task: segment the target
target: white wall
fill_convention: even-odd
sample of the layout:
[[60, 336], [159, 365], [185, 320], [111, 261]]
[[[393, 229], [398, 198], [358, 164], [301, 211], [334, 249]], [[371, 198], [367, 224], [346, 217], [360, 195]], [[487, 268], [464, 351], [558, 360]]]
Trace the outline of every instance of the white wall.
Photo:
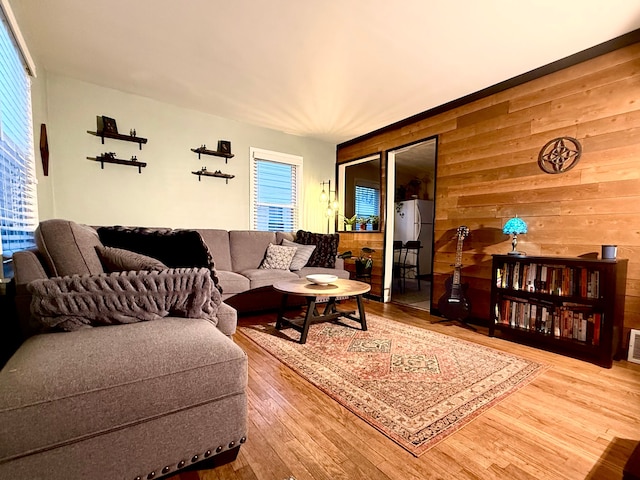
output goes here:
[[[36, 147], [40, 219], [63, 218], [95, 225], [134, 225], [176, 227], [238, 229], [249, 229], [249, 148], [255, 147], [303, 156], [303, 179], [302, 228], [325, 233], [328, 225], [319, 199], [322, 180], [335, 179], [335, 145], [307, 138], [295, 136], [222, 118], [46, 72], [41, 69], [32, 89], [33, 100], [35, 145], [39, 144], [40, 123], [47, 123], [50, 156], [49, 177], [43, 176], [39, 153]], [[149, 138], [141, 151], [136, 143], [106, 139], [103, 146], [99, 137], [88, 134], [87, 130], [96, 131], [96, 115], [104, 115], [116, 119], [119, 132], [128, 134], [130, 129], [135, 128], [138, 136]], [[128, 159], [133, 155], [149, 165], [139, 174], [135, 167], [106, 164], [102, 170], [99, 162], [87, 160], [105, 152], [115, 152], [117, 158]], [[214, 150], [219, 139], [231, 141], [233, 157], [226, 165], [223, 158], [203, 155], [200, 160], [190, 149], [204, 144]], [[201, 182], [191, 172], [203, 167], [235, 175], [226, 185], [224, 179], [203, 177]]]

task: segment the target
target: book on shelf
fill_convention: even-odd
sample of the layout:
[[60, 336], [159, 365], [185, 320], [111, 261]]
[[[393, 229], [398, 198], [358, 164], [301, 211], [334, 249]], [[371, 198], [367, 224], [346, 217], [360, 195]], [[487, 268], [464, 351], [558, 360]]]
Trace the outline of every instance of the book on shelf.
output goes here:
[[603, 314], [595, 311], [589, 306], [571, 302], [565, 302], [561, 305], [553, 305], [552, 303], [536, 299], [527, 300], [516, 297], [505, 296], [496, 304], [495, 313], [495, 320], [496, 324], [540, 333], [558, 338], [576, 340], [585, 344], [597, 346], [600, 341], [600, 332], [602, 328]]
[[548, 265], [515, 261], [517, 262], [506, 262], [500, 267], [496, 269], [496, 287], [512, 290], [543, 293], [558, 296], [589, 298], [595, 299], [600, 298], [600, 271], [594, 268]]

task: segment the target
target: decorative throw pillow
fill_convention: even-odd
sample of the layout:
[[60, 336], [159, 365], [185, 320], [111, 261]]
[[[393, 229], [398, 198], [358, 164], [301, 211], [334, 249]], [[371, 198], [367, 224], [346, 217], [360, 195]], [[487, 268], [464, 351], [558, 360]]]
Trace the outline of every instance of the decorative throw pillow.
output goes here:
[[307, 266], [314, 267], [335, 268], [335, 262], [338, 251], [339, 238], [339, 234], [323, 234], [315, 233], [299, 230], [296, 235], [296, 242], [305, 245], [313, 245], [317, 246], [307, 264]]
[[259, 268], [262, 269], [275, 269], [288, 270], [290, 266], [297, 249], [296, 247], [291, 247], [275, 245], [270, 243], [268, 247], [264, 258]]
[[303, 245], [291, 241], [284, 238], [281, 243], [282, 246], [293, 247], [297, 248], [297, 249], [289, 267], [290, 271], [298, 271], [302, 269], [307, 263], [316, 247], [315, 245]]
[[180, 268], [203, 267], [209, 268], [212, 278], [217, 289], [222, 293], [215, 270], [214, 262], [209, 249], [198, 231], [192, 230], [113, 226], [111, 227], [101, 227], [97, 229], [100, 239], [104, 245], [128, 250], [145, 255], [159, 260], [170, 268]]
[[159, 271], [168, 269], [168, 267], [157, 259], [131, 251], [113, 247], [96, 246], [96, 250], [104, 267], [107, 272], [134, 271]]

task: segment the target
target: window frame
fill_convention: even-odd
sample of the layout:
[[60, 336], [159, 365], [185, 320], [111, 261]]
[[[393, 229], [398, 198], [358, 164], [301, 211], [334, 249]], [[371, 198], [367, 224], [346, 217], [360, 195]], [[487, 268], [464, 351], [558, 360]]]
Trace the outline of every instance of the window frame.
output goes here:
[[262, 161], [282, 164], [294, 167], [296, 180], [295, 191], [295, 202], [293, 206], [294, 213], [293, 218], [294, 219], [293, 232], [301, 228], [302, 212], [302, 190], [303, 168], [303, 157], [296, 155], [268, 150], [255, 147], [250, 147], [250, 229], [258, 232], [257, 211], [256, 206], [258, 202], [256, 197], [257, 193], [256, 174], [258, 162]]

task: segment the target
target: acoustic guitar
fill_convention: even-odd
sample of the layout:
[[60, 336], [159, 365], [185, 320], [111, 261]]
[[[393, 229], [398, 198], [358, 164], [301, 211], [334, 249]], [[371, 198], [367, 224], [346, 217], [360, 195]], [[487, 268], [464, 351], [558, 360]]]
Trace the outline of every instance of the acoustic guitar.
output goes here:
[[457, 246], [455, 263], [453, 276], [448, 278], [445, 282], [446, 293], [438, 300], [438, 308], [441, 314], [450, 320], [463, 321], [469, 316], [471, 309], [471, 305], [469, 301], [466, 297], [466, 291], [469, 284], [461, 284], [461, 272], [462, 248], [464, 240], [469, 235], [469, 229], [465, 226], [460, 226], [457, 230]]

